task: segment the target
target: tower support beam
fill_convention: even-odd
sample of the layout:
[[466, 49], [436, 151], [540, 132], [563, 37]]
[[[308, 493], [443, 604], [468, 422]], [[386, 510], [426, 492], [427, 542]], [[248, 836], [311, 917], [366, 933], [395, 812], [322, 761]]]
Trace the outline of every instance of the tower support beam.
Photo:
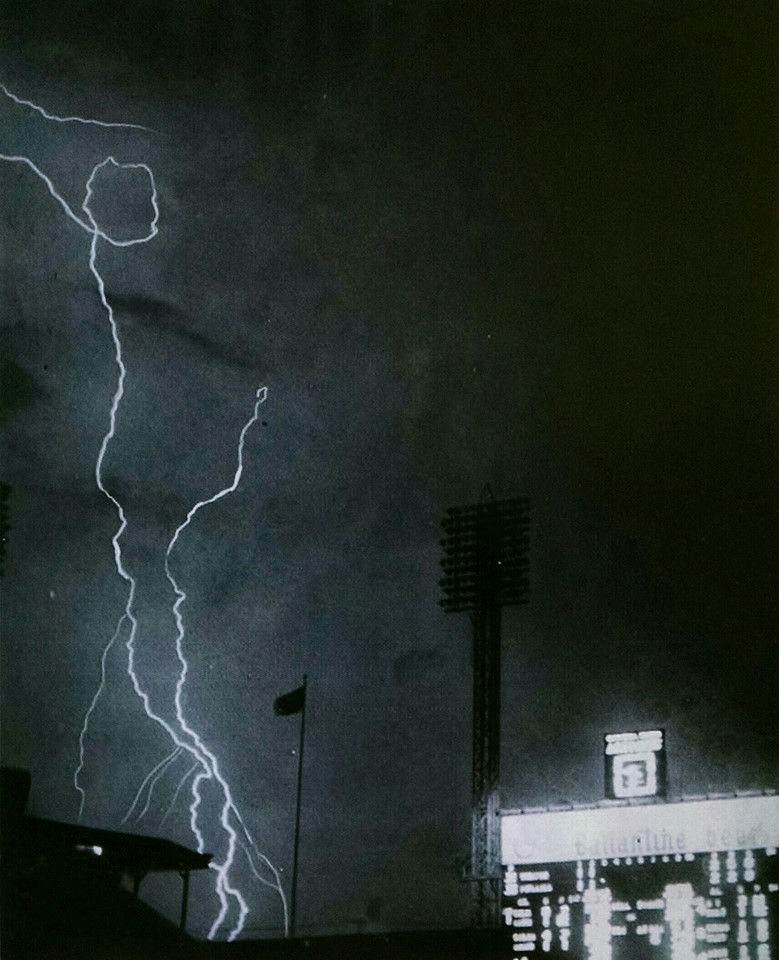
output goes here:
[[474, 885], [472, 911], [472, 924], [479, 927], [495, 925], [500, 903], [499, 888], [500, 837], [499, 832], [500, 716], [501, 656], [501, 606], [493, 603], [484, 605], [472, 613], [473, 639], [473, 696], [471, 874]]
[[492, 501], [486, 503], [450, 509], [442, 524], [447, 536], [442, 542], [445, 554], [442, 564], [446, 576], [440, 581], [445, 595], [439, 603], [449, 612], [469, 612], [473, 630], [472, 813], [470, 866], [468, 878], [473, 883], [472, 924], [479, 927], [497, 926], [500, 916], [500, 837], [499, 814], [501, 658], [501, 607], [525, 602], [527, 593], [527, 500]]

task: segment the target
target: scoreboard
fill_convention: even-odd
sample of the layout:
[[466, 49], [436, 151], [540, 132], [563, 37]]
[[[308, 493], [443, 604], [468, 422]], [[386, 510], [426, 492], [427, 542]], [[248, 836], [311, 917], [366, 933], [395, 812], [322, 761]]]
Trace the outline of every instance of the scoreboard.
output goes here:
[[753, 795], [669, 802], [611, 801], [592, 808], [502, 814], [501, 821], [501, 858], [503, 866], [502, 915], [507, 937], [507, 956], [524, 960], [547, 957], [571, 960], [779, 960], [779, 796]]

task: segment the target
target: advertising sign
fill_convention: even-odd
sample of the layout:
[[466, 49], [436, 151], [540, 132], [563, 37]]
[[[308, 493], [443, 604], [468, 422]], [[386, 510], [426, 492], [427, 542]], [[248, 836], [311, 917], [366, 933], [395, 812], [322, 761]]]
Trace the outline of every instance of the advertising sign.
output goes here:
[[738, 797], [710, 800], [617, 806], [538, 813], [504, 814], [501, 819], [501, 855], [503, 864], [551, 863], [596, 858], [630, 857], [779, 847], [779, 796]]
[[664, 732], [659, 730], [609, 734], [605, 735], [604, 755], [606, 797], [614, 799], [622, 799], [657, 796], [664, 796], [666, 792], [666, 765]]

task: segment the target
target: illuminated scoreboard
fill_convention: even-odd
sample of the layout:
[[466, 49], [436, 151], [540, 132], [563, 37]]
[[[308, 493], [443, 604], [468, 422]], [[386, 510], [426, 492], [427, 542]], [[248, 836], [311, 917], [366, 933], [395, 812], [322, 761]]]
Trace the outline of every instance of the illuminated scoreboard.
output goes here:
[[573, 960], [779, 960], [779, 795], [755, 795], [678, 802], [614, 801], [594, 808], [504, 814], [501, 818], [501, 858], [503, 866], [502, 915], [507, 934], [507, 956], [527, 960], [545, 957]]

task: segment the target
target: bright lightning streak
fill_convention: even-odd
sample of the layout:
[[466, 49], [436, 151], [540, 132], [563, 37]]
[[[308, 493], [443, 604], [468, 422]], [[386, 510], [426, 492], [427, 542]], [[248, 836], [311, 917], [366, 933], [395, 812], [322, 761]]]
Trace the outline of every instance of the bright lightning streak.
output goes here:
[[[159, 210], [155, 180], [151, 169], [145, 164], [134, 163], [122, 164], [110, 156], [94, 166], [87, 181], [82, 209], [86, 215], [86, 220], [79, 217], [57, 190], [52, 181], [32, 160], [25, 156], [0, 154], [0, 160], [23, 163], [45, 183], [50, 194], [60, 205], [70, 220], [90, 235], [89, 269], [95, 279], [100, 300], [108, 318], [114, 349], [114, 358], [118, 371], [116, 388], [110, 405], [108, 429], [102, 439], [95, 467], [95, 480], [98, 488], [114, 506], [120, 523], [112, 538], [115, 566], [120, 576], [128, 584], [128, 593], [124, 612], [120, 617], [114, 634], [104, 650], [101, 659], [101, 682], [86, 714], [79, 737], [79, 764], [74, 774], [74, 786], [80, 795], [79, 818], [83, 812], [85, 793], [78, 781], [84, 759], [84, 746], [90, 719], [104, 686], [104, 669], [106, 658], [126, 620], [130, 625], [129, 635], [125, 645], [128, 652], [128, 672], [136, 694], [142, 702], [146, 715], [162, 727], [177, 747], [195, 755], [190, 744], [183, 741], [171, 725], [152, 710], [148, 694], [142, 688], [134, 666], [134, 642], [137, 629], [137, 622], [133, 610], [137, 583], [124, 566], [120, 542], [127, 525], [127, 520], [121, 503], [105, 486], [102, 475], [103, 463], [109, 446], [115, 435], [117, 415], [124, 391], [127, 370], [123, 360], [122, 346], [113, 310], [106, 296], [105, 284], [97, 265], [98, 241], [102, 239], [112, 246], [122, 248], [149, 242], [158, 232]], [[140, 237], [122, 240], [113, 237], [100, 228], [90, 207], [95, 177], [101, 169], [110, 167], [145, 171], [150, 181], [152, 209], [154, 213], [148, 232]], [[15, 99], [3, 86], [3, 92]]]
[[[100, 238], [116, 248], [128, 247], [149, 242], [158, 232], [159, 210], [155, 183], [151, 169], [147, 165], [139, 163], [119, 163], [112, 157], [108, 157], [94, 167], [87, 182], [87, 194], [82, 205], [90, 223], [79, 217], [57, 191], [49, 177], [27, 156], [0, 154], [0, 160], [25, 164], [45, 183], [51, 195], [61, 206], [66, 215], [83, 230], [94, 238]], [[100, 229], [94, 219], [88, 205], [93, 193], [92, 187], [94, 179], [99, 170], [111, 164], [118, 169], [143, 169], [149, 175], [152, 189], [151, 198], [154, 215], [149, 231], [145, 236], [126, 240], [118, 240]], [[90, 266], [95, 255], [96, 251], [90, 257]]]
[[88, 224], [76, 215], [61, 195], [56, 190], [52, 182], [48, 176], [40, 170], [36, 164], [26, 156], [0, 154], [0, 159], [9, 162], [22, 163], [28, 166], [46, 185], [52, 197], [60, 204], [67, 216], [81, 228], [88, 233], [92, 232]]
[[270, 861], [259, 852], [247, 830], [233, 799], [229, 785], [220, 770], [217, 758], [207, 747], [185, 718], [182, 701], [189, 668], [183, 649], [185, 632], [182, 609], [187, 597], [172, 574], [170, 566], [171, 556], [181, 536], [201, 509], [216, 502], [237, 490], [243, 473], [243, 458], [246, 435], [259, 418], [259, 409], [267, 397], [267, 387], [257, 389], [254, 408], [251, 416], [244, 425], [239, 437], [237, 465], [231, 483], [210, 497], [200, 501], [191, 508], [186, 518], [175, 531], [166, 551], [165, 572], [176, 597], [173, 609], [177, 629], [176, 652], [180, 665], [175, 697], [176, 717], [182, 731], [191, 737], [200, 757], [206, 761], [208, 774], [198, 776], [193, 783], [193, 799], [190, 809], [190, 823], [194, 834], [202, 843], [202, 836], [197, 823], [201, 799], [199, 784], [202, 779], [215, 779], [221, 790], [223, 799], [220, 822], [228, 838], [228, 848], [223, 863], [211, 865], [217, 873], [216, 889], [220, 900], [220, 910], [208, 934], [212, 940], [224, 921], [229, 909], [228, 896], [237, 902], [239, 913], [238, 920], [227, 937], [230, 942], [242, 932], [248, 912], [248, 907], [241, 893], [229, 883], [229, 874], [234, 862], [238, 835], [231, 822], [232, 817], [237, 821], [260, 859], [267, 865], [274, 875], [275, 883], [262, 879], [252, 862], [252, 870], [258, 879], [277, 890], [283, 903], [286, 931], [287, 921], [287, 904], [278, 873]]
[[203, 780], [210, 779], [210, 774], [206, 767], [206, 772], [200, 771], [195, 777], [192, 782], [191, 789], [192, 801], [190, 805], [190, 827], [196, 839], [198, 852], [204, 852], [205, 848], [205, 842], [199, 826], [197, 812], [202, 802], [202, 795], [200, 791], [200, 785]]
[[[0, 154], [0, 160], [23, 163], [45, 183], [50, 194], [60, 205], [70, 220], [90, 235], [89, 269], [95, 278], [100, 299], [108, 317], [114, 348], [115, 363], [118, 369], [117, 386], [110, 405], [108, 429], [102, 440], [95, 468], [96, 487], [112, 502], [120, 523], [112, 539], [116, 570], [128, 585], [128, 595], [124, 612], [120, 618], [113, 636], [104, 650], [101, 660], [102, 665], [125, 620], [131, 625], [126, 645], [128, 652], [128, 671], [136, 694], [142, 701], [146, 715], [162, 726], [178, 747], [187, 748], [187, 744], [180, 741], [172, 727], [152, 711], [148, 695], [142, 690], [134, 669], [134, 640], [137, 628], [137, 621], [133, 613], [136, 584], [123, 565], [120, 541], [128, 523], [121, 504], [104, 485], [102, 477], [102, 466], [109, 445], [115, 434], [117, 414], [124, 391], [126, 372], [118, 330], [112, 307], [106, 298], [105, 285], [97, 266], [98, 240], [102, 239], [116, 247], [125, 247], [148, 242], [157, 234], [159, 213], [155, 182], [151, 169], [144, 164], [121, 164], [111, 156], [95, 166], [87, 180], [85, 197], [81, 207], [88, 217], [86, 221], [77, 216], [55, 187], [50, 178], [31, 160], [24, 156]], [[98, 171], [110, 165], [118, 169], [142, 169], [148, 174], [151, 187], [151, 201], [154, 215], [147, 234], [142, 237], [120, 241], [100, 229], [89, 206], [93, 193], [93, 183]], [[79, 738], [80, 750], [80, 761], [74, 776], [74, 784], [80, 795], [79, 817], [83, 812], [85, 794], [78, 782], [78, 776], [83, 766], [84, 743], [90, 718], [103, 686], [104, 674], [101, 670], [101, 684], [87, 712]]]
[[116, 128], [133, 129], [150, 132], [154, 132], [150, 128], [136, 124], [107, 122], [75, 116], [67, 117], [62, 117], [49, 113], [33, 102], [19, 97], [12, 93], [5, 85], [0, 83], [0, 89], [6, 96], [19, 105], [28, 107], [48, 120], [63, 123], [76, 123], [96, 126], [104, 128]]
[[[152, 709], [149, 695], [141, 686], [135, 667], [135, 638], [137, 630], [137, 620], [133, 612], [137, 583], [124, 566], [120, 540], [127, 526], [127, 520], [121, 503], [104, 485], [102, 473], [103, 464], [109, 446], [115, 435], [118, 410], [123, 396], [127, 371], [123, 359], [122, 346], [113, 309], [107, 298], [104, 281], [97, 266], [98, 241], [102, 239], [117, 247], [125, 247], [147, 242], [156, 236], [159, 211], [154, 177], [150, 168], [144, 164], [121, 164], [111, 156], [94, 167], [86, 183], [86, 192], [82, 207], [91, 225], [89, 268], [95, 279], [100, 300], [108, 318], [114, 349], [114, 357], [118, 372], [116, 389], [110, 405], [108, 429], [102, 440], [95, 466], [95, 480], [98, 488], [114, 506], [120, 524], [113, 536], [112, 541], [116, 570], [129, 587], [123, 616], [130, 624], [130, 631], [125, 645], [128, 653], [127, 669], [136, 694], [142, 702], [146, 715], [162, 727], [177, 747], [191, 751], [191, 747], [179, 737], [174, 728]], [[90, 207], [94, 180], [99, 170], [110, 165], [122, 169], [142, 169], [148, 174], [151, 187], [151, 200], [154, 216], [147, 234], [143, 237], [119, 241], [100, 230]]]
[[167, 768], [182, 752], [180, 747], [176, 747], [172, 752], [155, 766], [146, 776], [140, 786], [130, 807], [120, 823], [125, 824], [133, 813], [147, 785], [150, 784], [146, 803], [142, 811], [136, 818], [136, 822], [140, 820], [148, 810], [151, 800], [154, 787]]
[[80, 823], [86, 799], [86, 794], [79, 782], [79, 778], [85, 763], [85, 740], [90, 720], [105, 686], [106, 680], [106, 663], [108, 655], [119, 635], [126, 619], [124, 615], [119, 619], [114, 635], [104, 649], [101, 658], [101, 671], [100, 682], [85, 716], [79, 739], [79, 762], [74, 774], [74, 787], [80, 795], [78, 818]]
[[[78, 216], [58, 191], [49, 177], [28, 156], [0, 154], [0, 160], [24, 164], [44, 182], [52, 198], [61, 206], [67, 217], [90, 236], [89, 268], [96, 281], [100, 299], [108, 317], [114, 348], [115, 363], [118, 369], [117, 386], [110, 405], [109, 427], [102, 440], [95, 468], [95, 478], [98, 489], [110, 500], [117, 512], [119, 526], [112, 539], [116, 570], [128, 585], [128, 595], [124, 613], [119, 619], [114, 635], [104, 649], [101, 659], [101, 681], [85, 716], [79, 738], [79, 763], [74, 774], [74, 786], [80, 796], [78, 819], [82, 816], [86, 798], [85, 793], [79, 782], [79, 776], [83, 768], [85, 743], [89, 722], [105, 685], [105, 661], [126, 619], [130, 626], [130, 633], [126, 644], [128, 651], [128, 670], [136, 693], [142, 701], [146, 714], [161, 725], [180, 748], [185, 745], [177, 741], [173, 729], [151, 710], [148, 697], [140, 687], [134, 668], [133, 659], [134, 639], [138, 624], [133, 612], [136, 583], [123, 566], [120, 540], [128, 524], [121, 504], [104, 485], [102, 477], [102, 466], [109, 445], [115, 434], [117, 414], [124, 391], [126, 372], [117, 325], [112, 308], [106, 297], [104, 281], [97, 267], [98, 240], [102, 239], [114, 247], [127, 247], [150, 241], [158, 232], [159, 211], [155, 181], [151, 170], [146, 164], [121, 164], [111, 156], [94, 166], [87, 181], [82, 209], [86, 215], [86, 220]], [[151, 202], [154, 213], [148, 232], [142, 237], [120, 240], [101, 230], [90, 208], [94, 181], [99, 171], [110, 166], [119, 169], [142, 169], [148, 175], [151, 188]], [[38, 111], [48, 118], [65, 123], [71, 118], [58, 118], [48, 114], [42, 108]], [[21, 101], [0, 84], [0, 89], [15, 102]]]
[[178, 747], [164, 762], [161, 769], [152, 779], [150, 783], [145, 803], [142, 809], [135, 819], [137, 824], [144, 818], [150, 807], [155, 789], [159, 781], [169, 767], [182, 752]]
[[189, 769], [180, 780], [178, 784], [165, 814], [160, 822], [160, 828], [164, 825], [175, 807], [176, 802], [180, 793], [189, 777], [193, 774], [200, 764], [195, 762]]
[[[99, 285], [101, 299], [108, 312], [112, 325], [112, 331], [116, 330], [112, 310], [105, 298], [105, 290], [102, 278], [94, 267], [98, 238], [104, 240], [113, 246], [121, 248], [147, 243], [158, 234], [159, 209], [156, 186], [152, 170], [144, 163], [120, 163], [110, 156], [94, 167], [86, 184], [86, 195], [82, 205], [91, 225], [89, 231], [93, 237], [90, 263]], [[110, 166], [124, 170], [143, 170], [149, 177], [151, 191], [150, 198], [154, 214], [147, 234], [141, 237], [124, 240], [117, 240], [100, 229], [89, 207], [89, 203], [93, 195], [93, 186], [94, 180], [99, 171]]]
[[[243, 453], [246, 434], [259, 417], [259, 407], [266, 400], [267, 388], [257, 390], [253, 413], [241, 431], [238, 448], [238, 463], [232, 483], [211, 497], [196, 504], [176, 531], [166, 550], [165, 573], [176, 595], [173, 610], [177, 627], [176, 651], [180, 666], [174, 701], [178, 731], [152, 709], [148, 693], [142, 688], [135, 666], [135, 640], [138, 623], [133, 611], [137, 582], [124, 566], [121, 543], [128, 522], [121, 503], [107, 488], [103, 480], [103, 463], [114, 436], [127, 373], [117, 324], [97, 262], [99, 240], [119, 249], [149, 242], [158, 232], [159, 209], [153, 171], [145, 164], [120, 162], [110, 156], [94, 166], [86, 183], [86, 192], [81, 208], [87, 219], [76, 214], [49, 178], [28, 156], [0, 154], [0, 160], [26, 165], [46, 186], [49, 193], [70, 220], [90, 236], [89, 268], [95, 280], [100, 301], [108, 319], [113, 343], [117, 380], [109, 411], [109, 424], [101, 443], [95, 466], [95, 485], [114, 506], [119, 524], [112, 538], [115, 566], [128, 589], [124, 611], [101, 657], [101, 680], [85, 716], [79, 739], [79, 763], [74, 774], [74, 785], [80, 796], [79, 819], [83, 812], [85, 793], [78, 780], [84, 765], [85, 741], [91, 716], [105, 686], [107, 657], [126, 622], [130, 628], [125, 645], [127, 652], [127, 668], [135, 693], [141, 701], [146, 715], [164, 729], [175, 746], [174, 750], [152, 770], [141, 786], [123, 822], [132, 814], [147, 784], [150, 790], [139, 820], [148, 810], [154, 786], [170, 764], [185, 750], [197, 761], [179, 783], [168, 813], [187, 779], [200, 766], [191, 786], [190, 824], [200, 852], [206, 847], [198, 821], [198, 811], [202, 801], [200, 786], [205, 780], [216, 780], [222, 792], [220, 823], [228, 839], [226, 855], [222, 863], [210, 865], [217, 872], [216, 890], [220, 903], [220, 910], [209, 931], [209, 940], [215, 937], [227, 915], [230, 897], [237, 902], [239, 916], [227, 939], [234, 940], [243, 929], [249, 909], [240, 891], [231, 884], [229, 875], [234, 862], [237, 844], [243, 848], [255, 877], [278, 892], [284, 908], [285, 931], [288, 927], [288, 908], [278, 873], [268, 858], [259, 852], [233, 800], [229, 785], [221, 773], [217, 759], [183, 717], [182, 697], [189, 667], [183, 652], [184, 625], [180, 608], [187, 598], [171, 574], [169, 561], [179, 537], [202, 507], [214, 503], [237, 489], [243, 470]], [[149, 178], [153, 216], [147, 234], [122, 241], [101, 229], [91, 209], [95, 179], [101, 171], [109, 168], [144, 171]], [[47, 120], [59, 123], [78, 123], [106, 127], [149, 130], [136, 124], [110, 123], [79, 117], [62, 117], [49, 113], [33, 102], [19, 98], [0, 83], [0, 91], [17, 104], [32, 109]], [[268, 881], [260, 875], [246, 846], [241, 842], [231, 822], [233, 817], [240, 826], [256, 857], [271, 870], [275, 882]]]

